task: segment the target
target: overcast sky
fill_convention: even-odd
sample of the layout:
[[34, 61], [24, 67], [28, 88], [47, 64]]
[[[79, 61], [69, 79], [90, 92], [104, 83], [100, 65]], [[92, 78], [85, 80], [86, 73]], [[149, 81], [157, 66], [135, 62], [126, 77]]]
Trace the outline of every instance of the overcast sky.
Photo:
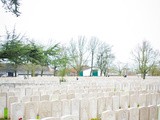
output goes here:
[[144, 40], [150, 41], [152, 46], [156, 49], [160, 49], [160, 0], [22, 0], [20, 10], [23, 13], [18, 18], [10, 13], [6, 13], [4, 9], [3, 10], [1, 2], [0, 4], [0, 35], [4, 35], [5, 27], [12, 30], [13, 26], [15, 25], [18, 32], [24, 33], [31, 38], [35, 39], [37, 42], [42, 43], [45, 41], [53, 40], [59, 42], [65, 43], [69, 42], [72, 37], [76, 38], [81, 35], [85, 35], [88, 39], [92, 36], [96, 36], [99, 40], [104, 41], [109, 45], [113, 46], [112, 50], [118, 60], [122, 62], [128, 62], [130, 58], [130, 52], [135, 48], [137, 44], [142, 42]]

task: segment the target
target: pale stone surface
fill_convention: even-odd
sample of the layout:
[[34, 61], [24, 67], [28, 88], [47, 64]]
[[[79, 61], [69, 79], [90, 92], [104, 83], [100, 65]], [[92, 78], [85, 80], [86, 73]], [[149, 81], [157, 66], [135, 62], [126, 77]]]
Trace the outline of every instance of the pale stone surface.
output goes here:
[[116, 116], [115, 111], [108, 111], [110, 110], [102, 112], [102, 115], [101, 120], [116, 120]]
[[16, 97], [12, 96], [8, 98], [7, 107], [8, 105], [8, 109], [9, 113], [8, 111], [8, 116], [10, 119], [11, 109], [11, 104], [14, 103], [18, 102], [18, 97]]
[[106, 101], [105, 97], [101, 97], [97, 99], [97, 105], [98, 117], [101, 116], [101, 113], [106, 110]]
[[106, 101], [106, 110], [112, 110], [112, 97], [105, 97]]
[[113, 96], [112, 98], [113, 110], [118, 110], [119, 108], [119, 97], [117, 96]]
[[40, 101], [40, 96], [31, 96], [31, 101]]
[[62, 100], [61, 99], [62, 105], [62, 116], [69, 115], [70, 115], [71, 111], [70, 101], [66, 99]]
[[30, 102], [25, 103], [25, 109], [24, 116], [25, 114], [25, 119], [35, 119], [37, 117], [38, 113], [38, 105], [39, 107], [38, 102], [32, 101]]
[[89, 100], [87, 99], [81, 99], [80, 102], [80, 120], [88, 120], [89, 118], [89, 114], [88, 116], [89, 110]]
[[30, 102], [30, 96], [24, 96], [23, 98], [22, 96], [21, 102], [24, 103], [26, 102]]
[[129, 111], [129, 120], [139, 120], [139, 109], [137, 108], [132, 108], [128, 109]]
[[155, 93], [151, 93], [152, 100], [151, 101], [151, 105], [157, 105], [157, 97]]
[[139, 116], [140, 114], [139, 119], [140, 120], [149, 120], [149, 111], [148, 107], [140, 107], [139, 110]]
[[117, 113], [116, 117], [117, 119], [115, 120], [128, 120], [129, 117], [128, 110], [125, 110], [121, 109], [116, 111], [117, 112], [116, 115]]
[[39, 113], [38, 111], [40, 118], [42, 118], [48, 117], [52, 116], [52, 102], [48, 101], [43, 101], [39, 102]]
[[[67, 116], [63, 116], [62, 115], [61, 120], [79, 120], [77, 116], [69, 115], [65, 115]], [[86, 120], [87, 120], [87, 119], [86, 118]]]
[[97, 99], [96, 98], [92, 98], [90, 99], [89, 100], [89, 119], [93, 118], [97, 118]]
[[158, 111], [157, 106], [151, 105], [153, 106], [149, 106], [149, 120], [157, 120], [158, 118]]
[[138, 103], [140, 107], [145, 107], [146, 105], [146, 94], [140, 94], [139, 97]]
[[127, 95], [124, 95], [120, 96], [120, 105], [121, 109], [127, 109], [129, 105], [129, 96]]
[[43, 100], [49, 101], [50, 99], [50, 95], [42, 95], [41, 97], [41, 101], [45, 101]]
[[60, 118], [52, 117], [47, 117], [45, 118], [40, 119], [42, 120], [62, 120]]
[[62, 113], [61, 111], [62, 109], [62, 105], [61, 101], [57, 100], [53, 101], [52, 102], [52, 116], [55, 117], [61, 117]]
[[80, 100], [78, 99], [71, 99], [71, 115], [75, 115], [79, 116], [79, 112], [80, 104]]
[[146, 96], [146, 106], [152, 105], [152, 95], [149, 93], [147, 93]]
[[138, 95], [136, 94], [132, 94], [134, 95], [130, 95], [130, 101], [129, 104], [130, 102], [130, 107], [137, 107], [138, 101]]
[[24, 112], [24, 104], [22, 103], [13, 103], [11, 106], [11, 115], [10, 116], [11, 120], [19, 120], [21, 117], [23, 120]]

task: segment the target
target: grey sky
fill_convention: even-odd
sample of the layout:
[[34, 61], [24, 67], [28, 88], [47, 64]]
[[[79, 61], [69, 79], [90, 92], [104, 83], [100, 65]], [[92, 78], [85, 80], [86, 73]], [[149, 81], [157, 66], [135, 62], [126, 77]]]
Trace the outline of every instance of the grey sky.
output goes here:
[[20, 17], [17, 18], [9, 13], [4, 13], [5, 9], [0, 8], [0, 35], [4, 34], [5, 25], [12, 29], [14, 24], [16, 24], [17, 31], [21, 31], [22, 33], [26, 33], [29, 37], [41, 42], [42, 43], [51, 39], [54, 40], [59, 41], [63, 43], [67, 43], [72, 37], [76, 38], [80, 35], [85, 35], [88, 39], [92, 36], [96, 36], [101, 40], [113, 46], [113, 51], [118, 59], [122, 62], [127, 62], [129, 59], [131, 50], [139, 43], [140, 43], [145, 39], [151, 42], [151, 44], [155, 49], [159, 49], [160, 41], [160, 0], [22, 0], [21, 9], [22, 13]]

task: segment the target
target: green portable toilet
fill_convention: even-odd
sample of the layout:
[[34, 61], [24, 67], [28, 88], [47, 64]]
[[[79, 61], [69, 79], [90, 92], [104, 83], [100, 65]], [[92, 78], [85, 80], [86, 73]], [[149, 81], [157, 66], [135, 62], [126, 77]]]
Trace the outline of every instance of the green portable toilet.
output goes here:
[[93, 70], [92, 72], [92, 76], [98, 76], [98, 70]]
[[83, 76], [83, 71], [80, 71], [79, 74], [79, 76]]

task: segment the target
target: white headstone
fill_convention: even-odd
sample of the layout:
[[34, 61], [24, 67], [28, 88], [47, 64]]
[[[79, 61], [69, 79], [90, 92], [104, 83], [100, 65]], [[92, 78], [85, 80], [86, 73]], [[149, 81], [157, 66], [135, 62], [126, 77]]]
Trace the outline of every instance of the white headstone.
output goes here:
[[43, 101], [39, 102], [39, 112], [38, 112], [41, 120], [42, 117], [43, 118], [52, 116], [52, 102], [48, 101]]
[[106, 111], [106, 101], [105, 97], [101, 97], [97, 99], [97, 107], [98, 117], [100, 117], [102, 112], [105, 111]]
[[75, 115], [79, 116], [79, 112], [80, 104], [80, 100], [78, 99], [71, 99], [70, 103], [71, 101], [71, 115]]
[[128, 120], [129, 116], [128, 114], [128, 110], [123, 110], [121, 109], [115, 112], [117, 112], [117, 119], [115, 120]]
[[127, 109], [129, 110], [129, 120], [139, 120], [139, 109], [137, 108], [131, 108]]
[[62, 105], [61, 101], [57, 100], [53, 101], [52, 102], [52, 116], [55, 117], [61, 117], [62, 113], [61, 111], [62, 109]]
[[90, 99], [89, 100], [89, 119], [93, 118], [97, 118], [97, 99], [96, 98], [92, 98]]
[[114, 96], [112, 97], [112, 101], [113, 107], [112, 105], [113, 109], [114, 110], [118, 110], [119, 108], [119, 97], [118, 96]]
[[25, 119], [36, 119], [36, 118], [38, 114], [38, 105], [39, 107], [38, 102], [34, 101], [32, 101], [30, 102], [25, 103], [25, 111], [24, 116], [25, 114]]
[[61, 120], [79, 120], [77, 116], [69, 115], [65, 115], [67, 116], [63, 116], [62, 115]]
[[105, 97], [106, 99], [106, 110], [112, 110], [112, 97]]
[[62, 116], [69, 115], [70, 115], [71, 111], [70, 105], [70, 101], [66, 99], [62, 100], [61, 99], [62, 105]]
[[121, 109], [127, 109], [129, 105], [129, 96], [127, 95], [124, 95], [120, 96], [120, 105]]
[[132, 107], [137, 107], [138, 101], [138, 95], [136, 94], [132, 94], [134, 95], [130, 95], [130, 103], [129, 101], [130, 105], [130, 109]]
[[149, 108], [147, 107], [140, 107], [139, 110], [139, 120], [149, 120]]
[[116, 116], [115, 111], [111, 111], [110, 110], [102, 112], [101, 120], [116, 120]]
[[157, 120], [158, 118], [158, 110], [157, 106], [149, 106], [149, 120]]
[[87, 99], [81, 99], [80, 102], [80, 120], [88, 120], [89, 118], [89, 113], [88, 115], [89, 111], [89, 100]]
[[20, 118], [23, 119], [24, 115], [24, 104], [22, 103], [13, 103], [11, 106], [11, 115], [10, 116], [11, 120], [19, 120]]

